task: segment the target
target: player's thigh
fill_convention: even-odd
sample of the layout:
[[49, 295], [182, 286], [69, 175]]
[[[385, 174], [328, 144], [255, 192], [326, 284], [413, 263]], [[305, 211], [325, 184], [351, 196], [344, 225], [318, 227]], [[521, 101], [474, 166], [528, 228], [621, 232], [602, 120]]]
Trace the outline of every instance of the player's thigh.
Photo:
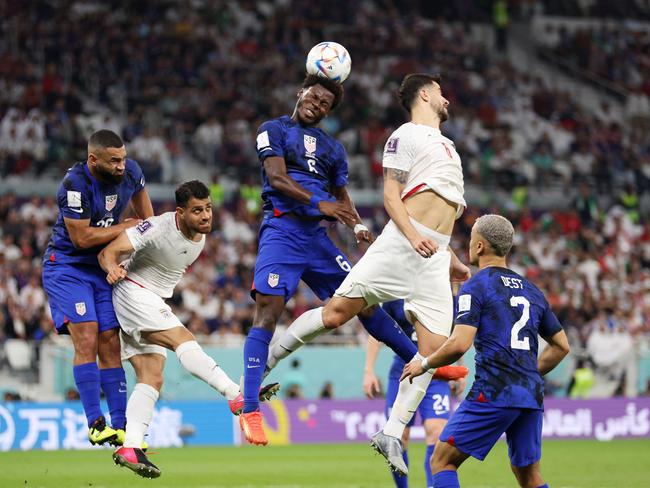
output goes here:
[[186, 327], [182, 326], [158, 331], [147, 331], [140, 333], [143, 339], [150, 343], [159, 345], [171, 350], [175, 350], [180, 345], [186, 342], [196, 340], [194, 336]]
[[130, 357], [129, 360], [133, 367], [136, 375], [136, 379], [138, 383], [145, 383], [159, 390], [161, 389], [163, 382], [163, 373], [165, 361], [165, 356], [155, 353], [150, 352], [146, 353], [139, 353]]
[[325, 300], [333, 295], [336, 290], [345, 279], [352, 268], [352, 266], [346, 255], [335, 246], [327, 236], [324, 230], [318, 233], [312, 240], [309, 252], [309, 259], [302, 275], [302, 279], [321, 300]]
[[519, 412], [515, 409], [511, 409], [494, 407], [486, 403], [465, 400], [453, 414], [440, 435], [439, 440], [456, 447], [460, 451], [482, 461], [504, 432], [517, 417]]
[[142, 355], [156, 355], [166, 359], [167, 351], [165, 347], [147, 342], [146, 340], [139, 336], [137, 338], [127, 334], [123, 331], [120, 332], [121, 344], [121, 357], [122, 361], [129, 360], [133, 365], [133, 358]]
[[450, 255], [448, 251], [443, 251], [439, 257], [438, 253], [428, 260], [420, 258], [427, 262], [422, 265], [416, 279], [416, 285], [412, 294], [405, 299], [404, 308], [405, 313], [412, 321], [417, 320], [431, 333], [445, 337], [450, 336], [453, 319], [453, 299], [448, 271]]
[[297, 233], [292, 233], [285, 229], [269, 224], [263, 224], [263, 228], [260, 233], [260, 243], [255, 265], [251, 295], [255, 298], [257, 292], [265, 295], [282, 296], [285, 302], [293, 296], [307, 265], [308, 255], [307, 251], [309, 240]]
[[141, 337], [143, 332], [149, 332], [162, 331], [179, 327], [183, 327], [183, 325], [173, 312], [170, 307], [162, 298], [151, 291], [129, 281], [121, 281], [113, 287], [113, 301], [115, 311], [124, 334], [133, 338], [136, 343], [150, 344]]
[[92, 281], [94, 292], [94, 301], [98, 324], [100, 333], [107, 330], [119, 328], [120, 325], [115, 313], [112, 297], [112, 292], [113, 288], [106, 280], [106, 274], [100, 269], [88, 274], [92, 277]]
[[520, 409], [519, 414], [506, 431], [506, 438], [508, 446], [509, 457], [512, 465], [518, 467], [523, 467], [532, 465], [541, 459], [543, 411], [531, 409]]
[[394, 234], [399, 231], [385, 230], [369, 248], [364, 255], [355, 265], [335, 292], [335, 295], [351, 298], [363, 297], [369, 306], [394, 300], [407, 298], [412, 290], [413, 277], [417, 272], [413, 256], [417, 256], [406, 240], [406, 245], [402, 242], [403, 236]]
[[68, 333], [67, 324], [98, 323], [95, 307], [94, 292], [92, 281], [92, 274], [88, 272], [88, 266], [72, 266], [60, 263], [46, 262], [43, 268], [43, 286], [47, 294], [55, 325], [60, 333]]

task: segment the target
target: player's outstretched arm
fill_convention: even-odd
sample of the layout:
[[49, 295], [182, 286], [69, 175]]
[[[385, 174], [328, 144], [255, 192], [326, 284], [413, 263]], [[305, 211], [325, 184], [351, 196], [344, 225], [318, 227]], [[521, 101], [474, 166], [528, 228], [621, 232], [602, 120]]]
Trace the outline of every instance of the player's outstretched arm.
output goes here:
[[426, 258], [431, 257], [437, 250], [438, 246], [436, 242], [429, 238], [421, 235], [415, 228], [411, 222], [408, 212], [404, 203], [400, 197], [408, 178], [409, 172], [396, 168], [384, 167], [383, 171], [384, 177], [384, 206], [389, 216], [398, 227], [401, 232], [409, 241], [416, 252]]
[[459, 324], [455, 326], [452, 334], [442, 346], [431, 355], [421, 361], [416, 359], [405, 365], [400, 381], [408, 377], [411, 382], [414, 377], [422, 375], [425, 371], [452, 364], [461, 358], [473, 343], [477, 328], [472, 326]]
[[350, 209], [354, 215], [354, 220], [347, 225], [354, 231], [357, 242], [365, 241], [369, 243], [374, 242], [374, 237], [367, 227], [363, 223], [350, 196], [346, 186], [339, 187], [334, 187], [333, 194], [338, 202], [344, 205]]
[[107, 274], [107, 281], [112, 285], [126, 277], [127, 272], [120, 264], [122, 256], [130, 254], [135, 250], [125, 231], [123, 232], [99, 253], [98, 258], [99, 263], [102, 268]]
[[363, 382], [363, 389], [365, 394], [368, 398], [372, 398], [381, 391], [380, 384], [374, 370], [379, 351], [381, 347], [381, 343], [371, 336], [369, 335], [367, 340]]
[[64, 222], [68, 231], [71, 240], [74, 246], [79, 249], [85, 249], [103, 245], [114, 239], [123, 231], [138, 224], [140, 220], [132, 219], [128, 219], [121, 223], [107, 227], [92, 227], [90, 219], [72, 219], [64, 217]]
[[543, 338], [547, 341], [548, 345], [539, 356], [538, 361], [538, 369], [541, 375], [545, 375], [556, 367], [570, 351], [568, 339], [564, 330], [561, 330], [552, 336]]
[[131, 199], [131, 205], [134, 212], [138, 218], [143, 220], [152, 217], [154, 214], [153, 207], [148, 193], [144, 187], [143, 189], [133, 195]]
[[304, 204], [312, 206], [316, 208], [324, 215], [335, 218], [345, 225], [354, 220], [355, 216], [351, 210], [339, 202], [330, 202], [322, 199], [316, 195], [311, 193], [294, 180], [287, 172], [284, 158], [277, 156], [272, 156], [264, 159], [264, 168], [270, 184], [274, 189], [295, 200]]

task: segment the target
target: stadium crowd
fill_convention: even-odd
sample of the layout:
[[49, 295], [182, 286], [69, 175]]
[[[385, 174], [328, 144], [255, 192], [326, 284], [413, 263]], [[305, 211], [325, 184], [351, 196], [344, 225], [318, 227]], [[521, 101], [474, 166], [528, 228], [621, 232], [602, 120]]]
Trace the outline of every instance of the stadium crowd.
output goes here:
[[[370, 0], [360, 3], [355, 16], [345, 15], [344, 2], [336, 0], [323, 15], [321, 5], [306, 1], [250, 2], [34, 2], [13, 10], [8, 2], [6, 20], [0, 24], [0, 38], [6, 39], [0, 52], [0, 175], [46, 172], [58, 178], [71, 161], [83, 159], [86, 135], [98, 127], [110, 128], [125, 136], [130, 154], [140, 161], [149, 182], [178, 180], [180, 161], [192, 155], [217, 173], [241, 179], [259, 169], [251, 141], [259, 122], [290, 111], [303, 70], [303, 58], [309, 47], [324, 38], [343, 39], [353, 58], [353, 74], [346, 84], [346, 102], [324, 122], [325, 129], [338, 136], [349, 150], [352, 185], [376, 188], [381, 182], [381, 152], [387, 133], [404, 119], [392, 93], [405, 72], [423, 71], [444, 73], [443, 88], [454, 113], [446, 128], [466, 166], [466, 179], [486, 187], [554, 184], [568, 186], [591, 177], [604, 189], [630, 184], [640, 193], [650, 188], [650, 133], [631, 119], [611, 118], [607, 110], [586, 111], [567, 94], [511, 66], [506, 60], [488, 49], [488, 44], [463, 22], [487, 15], [470, 1], [464, 9], [452, 2], [442, 12], [413, 2], [399, 4], [389, 0]], [[619, 43], [614, 57], [619, 60], [643, 59], [636, 44]], [[84, 29], [89, 23], [103, 28]]]
[[[606, 366], [631, 354], [634, 346], [650, 347], [650, 221], [641, 222], [638, 214], [619, 205], [606, 209], [600, 208], [597, 198], [584, 187], [572, 211], [537, 213], [525, 209], [509, 214], [517, 230], [516, 247], [510, 263], [516, 271], [537, 283], [546, 293], [549, 301], [568, 331], [573, 347]], [[244, 198], [238, 198], [215, 213], [214, 230], [201, 257], [179, 285], [171, 302], [178, 315], [202, 341], [226, 347], [240, 347], [253, 318], [253, 303], [249, 296], [256, 251], [256, 235], [259, 215], [249, 211]], [[52, 198], [35, 197], [19, 203], [13, 194], [5, 194], [0, 199], [0, 339], [19, 338], [37, 341], [56, 339], [40, 277], [42, 257], [57, 210]], [[306, 310], [315, 307], [318, 299], [305, 287], [290, 302], [282, 322], [288, 324]], [[466, 252], [472, 222], [485, 210], [471, 208], [462, 217], [453, 245], [462, 256]], [[333, 226], [330, 230], [336, 241], [355, 262], [364, 250], [354, 247], [349, 230]], [[384, 226], [386, 216], [380, 208], [361, 209], [367, 223], [377, 232]], [[338, 343], [361, 343], [360, 328], [346, 327], [339, 329]], [[173, 210], [172, 204], [164, 203], [158, 206], [158, 212]], [[621, 347], [610, 347], [615, 339]]]

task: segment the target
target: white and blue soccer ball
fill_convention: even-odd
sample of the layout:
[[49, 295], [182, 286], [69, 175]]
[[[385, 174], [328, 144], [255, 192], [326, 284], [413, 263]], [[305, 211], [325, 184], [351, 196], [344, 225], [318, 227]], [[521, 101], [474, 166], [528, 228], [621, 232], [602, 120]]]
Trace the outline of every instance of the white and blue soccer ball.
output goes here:
[[346, 48], [337, 42], [326, 41], [316, 45], [308, 52], [306, 63], [306, 69], [308, 74], [316, 75], [328, 78], [339, 83], [343, 83], [349, 75], [351, 70], [351, 58]]

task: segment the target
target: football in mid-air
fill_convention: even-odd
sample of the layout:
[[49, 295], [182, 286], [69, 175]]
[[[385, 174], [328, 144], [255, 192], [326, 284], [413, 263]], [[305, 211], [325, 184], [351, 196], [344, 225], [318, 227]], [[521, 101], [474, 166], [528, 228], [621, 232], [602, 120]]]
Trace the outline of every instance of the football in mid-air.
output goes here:
[[351, 58], [346, 48], [337, 42], [326, 41], [316, 45], [308, 52], [306, 63], [306, 69], [308, 74], [317, 75], [328, 78], [339, 83], [343, 83], [349, 75], [351, 70]]

